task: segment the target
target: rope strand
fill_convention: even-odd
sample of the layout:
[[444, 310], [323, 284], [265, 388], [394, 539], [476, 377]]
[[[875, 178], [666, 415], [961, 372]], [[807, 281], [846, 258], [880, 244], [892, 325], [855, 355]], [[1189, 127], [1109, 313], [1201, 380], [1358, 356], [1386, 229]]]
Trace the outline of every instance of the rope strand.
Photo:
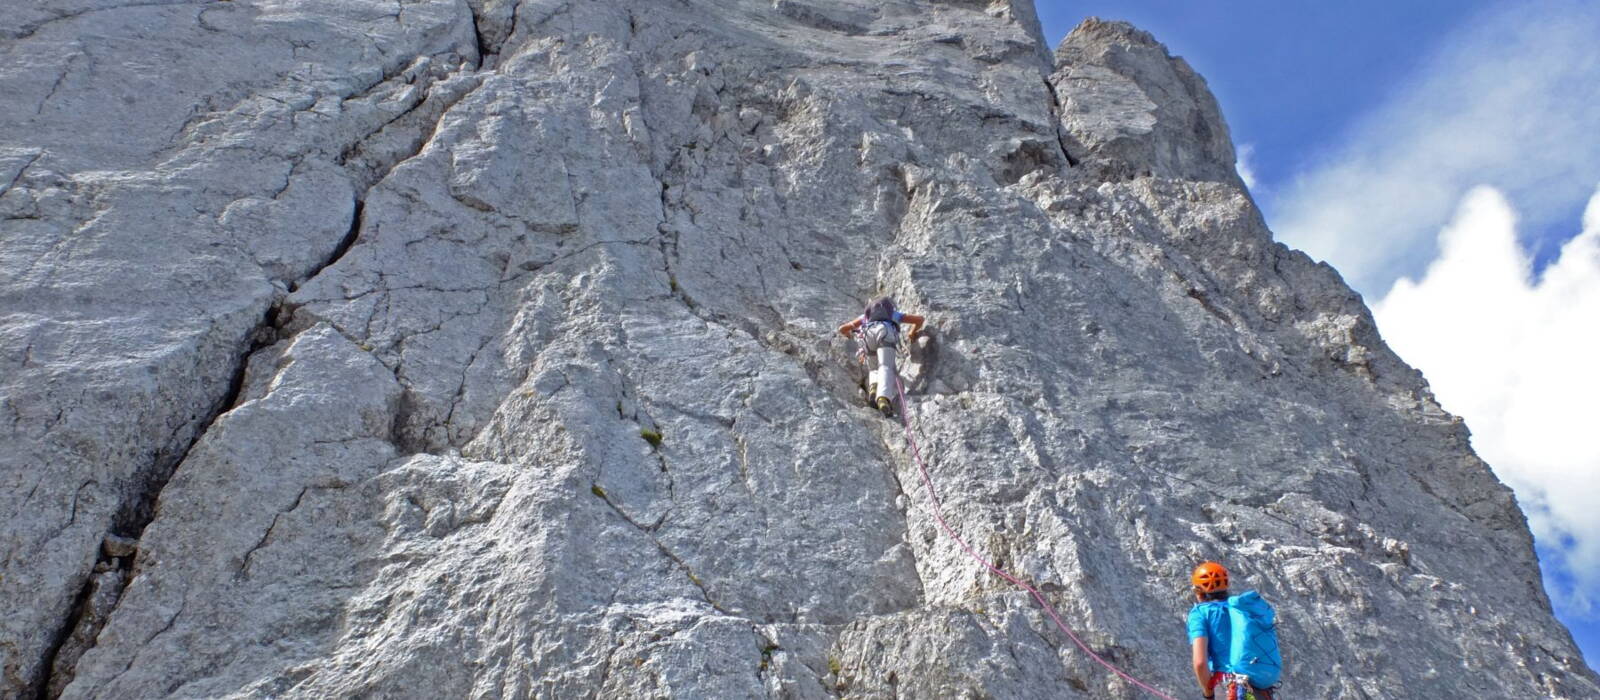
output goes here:
[[1163, 700], [1177, 700], [1172, 697], [1141, 681], [1107, 661], [1091, 649], [1067, 626], [1054, 608], [1036, 588], [999, 568], [981, 556], [961, 538], [945, 520], [938, 496], [909, 424], [909, 419], [903, 383], [896, 372], [894, 378], [898, 394], [900, 414], [906, 437], [933, 505], [933, 513], [940, 527], [951, 538], [972, 558], [991, 572], [1028, 592], [1043, 608], [1048, 615], [1073, 643], [1093, 660], [1123, 679]]

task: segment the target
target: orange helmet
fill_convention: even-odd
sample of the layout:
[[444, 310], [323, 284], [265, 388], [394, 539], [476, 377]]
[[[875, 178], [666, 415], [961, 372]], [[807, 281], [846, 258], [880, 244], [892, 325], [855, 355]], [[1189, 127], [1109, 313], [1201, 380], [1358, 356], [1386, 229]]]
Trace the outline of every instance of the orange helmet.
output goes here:
[[1203, 593], [1211, 593], [1217, 591], [1226, 590], [1229, 586], [1227, 569], [1219, 563], [1212, 561], [1207, 561], [1196, 567], [1191, 574], [1191, 580], [1195, 589]]

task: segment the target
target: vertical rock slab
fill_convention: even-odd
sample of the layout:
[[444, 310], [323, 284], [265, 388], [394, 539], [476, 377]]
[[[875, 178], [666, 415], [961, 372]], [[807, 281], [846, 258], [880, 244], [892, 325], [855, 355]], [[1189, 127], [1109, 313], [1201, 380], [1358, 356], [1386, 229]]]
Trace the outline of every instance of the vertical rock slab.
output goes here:
[[0, 594], [0, 695], [23, 695], [43, 686], [53, 648], [74, 632], [74, 603], [85, 590], [107, 533], [136, 538], [153, 515], [156, 494], [208, 422], [231, 404], [245, 354], [271, 338], [269, 310], [278, 298], [336, 256], [350, 230], [367, 163], [346, 163], [345, 153], [420, 103], [435, 76], [475, 62], [470, 15], [456, 2], [394, 3], [206, 2], [120, 2], [38, 3], [0, 18], [0, 268], [0, 406], [9, 419], [0, 423]]

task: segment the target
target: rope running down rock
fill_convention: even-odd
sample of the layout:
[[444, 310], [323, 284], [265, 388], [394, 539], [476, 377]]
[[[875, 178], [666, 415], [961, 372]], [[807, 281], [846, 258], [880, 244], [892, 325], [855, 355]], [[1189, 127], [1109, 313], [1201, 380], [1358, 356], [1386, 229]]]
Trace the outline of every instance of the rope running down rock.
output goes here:
[[993, 573], [1028, 592], [1044, 609], [1049, 616], [1074, 644], [1092, 659], [1118, 676], [1164, 700], [1176, 699], [1139, 680], [1107, 661], [1088, 647], [1063, 621], [1059, 614], [1040, 592], [1031, 585], [999, 568], [981, 556], [958, 535], [945, 520], [940, 502], [928, 471], [910, 427], [905, 394], [903, 383], [896, 372], [895, 379], [899, 400], [900, 415], [906, 437], [933, 505], [933, 513], [940, 527], [951, 538], [972, 558]]

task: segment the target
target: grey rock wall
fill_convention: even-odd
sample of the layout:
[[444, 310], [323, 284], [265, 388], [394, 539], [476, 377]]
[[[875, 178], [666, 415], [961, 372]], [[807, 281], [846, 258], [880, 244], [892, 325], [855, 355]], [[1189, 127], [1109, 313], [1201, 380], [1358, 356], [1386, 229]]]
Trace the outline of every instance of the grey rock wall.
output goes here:
[[761, 0], [654, 2], [267, 0], [155, 3], [50, 1], [0, 21], [0, 374], [0, 601], [0, 695], [58, 697], [1134, 697], [1136, 692], [1077, 653], [1026, 596], [976, 567], [935, 525], [899, 428], [865, 407], [850, 346], [830, 331], [881, 291], [934, 321], [910, 362], [912, 422], [951, 522], [986, 555], [1035, 582], [1098, 652], [1175, 694], [1189, 694], [1183, 576], [1199, 558], [1220, 557], [1279, 607], [1291, 692], [1306, 697], [1600, 696], [1600, 685], [1550, 611], [1522, 515], [1421, 381], [1383, 345], [1362, 302], [1331, 270], [1275, 243], [1236, 176], [1226, 127], [1202, 80], [1147, 35], [1123, 24], [1087, 21], [1050, 56], [1028, 2]]

